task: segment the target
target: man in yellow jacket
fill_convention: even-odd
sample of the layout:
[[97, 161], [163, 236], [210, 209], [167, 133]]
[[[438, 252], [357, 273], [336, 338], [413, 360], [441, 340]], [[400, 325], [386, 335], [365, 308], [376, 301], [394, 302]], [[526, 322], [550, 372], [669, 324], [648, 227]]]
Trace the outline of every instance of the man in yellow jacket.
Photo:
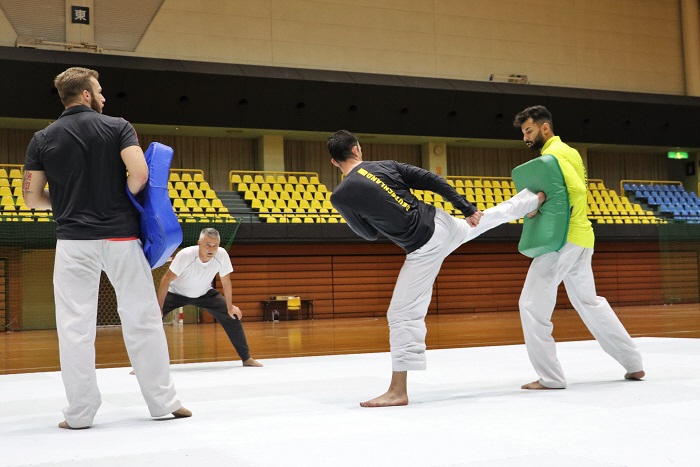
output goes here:
[[533, 106], [522, 111], [515, 117], [514, 126], [522, 130], [523, 139], [527, 146], [542, 155], [549, 154], [557, 159], [567, 187], [571, 212], [567, 241], [560, 251], [545, 254], [534, 258], [529, 269], [519, 302], [520, 314], [526, 346], [530, 360], [540, 378], [536, 381], [523, 385], [521, 389], [562, 389], [566, 387], [565, 376], [556, 355], [555, 342], [553, 338], [551, 317], [555, 307], [558, 286], [563, 279], [569, 299], [592, 334], [604, 350], [626, 369], [625, 379], [640, 380], [644, 375], [641, 355], [628, 333], [604, 297], [597, 296], [591, 262], [595, 238], [592, 226], [586, 214], [588, 181], [583, 161], [577, 151], [561, 141], [560, 137], [553, 135], [552, 115], [544, 106]]

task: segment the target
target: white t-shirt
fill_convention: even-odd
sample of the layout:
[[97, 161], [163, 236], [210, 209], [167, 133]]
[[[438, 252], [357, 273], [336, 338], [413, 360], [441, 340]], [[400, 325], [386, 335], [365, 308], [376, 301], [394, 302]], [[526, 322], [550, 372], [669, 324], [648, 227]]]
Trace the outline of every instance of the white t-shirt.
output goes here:
[[191, 298], [197, 298], [206, 294], [212, 287], [212, 282], [217, 273], [222, 277], [231, 273], [233, 270], [229, 255], [224, 248], [219, 247], [215, 256], [209, 261], [204, 264], [199, 257], [199, 247], [196, 245], [182, 249], [176, 256], [171, 264], [169, 269], [178, 276], [170, 283], [169, 292]]

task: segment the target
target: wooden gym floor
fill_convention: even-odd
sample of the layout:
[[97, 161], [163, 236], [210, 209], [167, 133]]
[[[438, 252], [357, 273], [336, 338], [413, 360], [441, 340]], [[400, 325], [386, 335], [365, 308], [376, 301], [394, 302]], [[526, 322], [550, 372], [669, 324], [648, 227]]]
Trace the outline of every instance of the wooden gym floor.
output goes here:
[[[301, 320], [273, 322], [243, 322], [252, 356], [264, 362], [266, 358], [384, 352], [388, 351], [388, 327], [384, 318]], [[518, 312], [490, 312], [427, 316], [427, 344], [429, 349], [506, 345], [523, 343]], [[692, 304], [633, 307], [617, 307], [616, 312], [632, 337], [672, 337], [700, 338], [700, 304]], [[0, 333], [0, 374], [59, 371], [58, 344], [55, 329]], [[165, 326], [172, 364], [185, 363], [239, 360], [223, 329], [217, 324], [187, 324]], [[98, 328], [96, 343], [98, 368], [130, 366], [119, 327]], [[555, 310], [554, 319], [554, 337], [559, 341], [591, 340], [591, 336], [574, 310]]]

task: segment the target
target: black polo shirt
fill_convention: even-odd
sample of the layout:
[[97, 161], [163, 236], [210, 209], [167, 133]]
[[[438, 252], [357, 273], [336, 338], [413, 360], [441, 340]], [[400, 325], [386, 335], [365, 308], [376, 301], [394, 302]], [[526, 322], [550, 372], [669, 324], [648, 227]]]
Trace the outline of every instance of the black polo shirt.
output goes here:
[[468, 218], [477, 210], [440, 176], [418, 167], [389, 160], [384, 161], [364, 161], [353, 169], [336, 188], [331, 195], [331, 202], [354, 232], [368, 240], [375, 240], [379, 232], [410, 253], [416, 250], [429, 241], [434, 232], [435, 207], [419, 200], [411, 193], [410, 189], [428, 190], [441, 195], [445, 200], [450, 202]]
[[80, 105], [70, 107], [64, 111], [58, 120], [34, 135], [28, 147], [24, 166], [25, 170], [45, 171], [49, 184], [49, 191], [54, 218], [57, 224], [56, 233], [58, 239], [75, 240], [92, 240], [114, 238], [138, 237], [140, 230], [137, 212], [126, 194], [126, 168], [121, 156], [121, 150], [130, 146], [138, 146], [138, 140], [134, 128], [126, 120], [101, 114], [88, 107]]

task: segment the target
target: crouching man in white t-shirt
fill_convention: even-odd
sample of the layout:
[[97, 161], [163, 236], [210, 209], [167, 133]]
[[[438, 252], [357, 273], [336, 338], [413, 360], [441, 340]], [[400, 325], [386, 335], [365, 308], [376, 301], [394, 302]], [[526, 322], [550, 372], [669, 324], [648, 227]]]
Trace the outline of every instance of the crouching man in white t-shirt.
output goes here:
[[[225, 249], [220, 247], [220, 236], [218, 230], [211, 228], [206, 228], [201, 231], [198, 245], [182, 249], [175, 257], [163, 278], [158, 289], [158, 300], [164, 318], [174, 309], [187, 305], [194, 305], [205, 309], [221, 324], [245, 366], [262, 367], [263, 365], [251, 357], [246, 338], [240, 319], [242, 315], [241, 310], [232, 303], [232, 289], [230, 275], [233, 270], [229, 255]], [[219, 274], [224, 294], [211, 287], [215, 274]]]

